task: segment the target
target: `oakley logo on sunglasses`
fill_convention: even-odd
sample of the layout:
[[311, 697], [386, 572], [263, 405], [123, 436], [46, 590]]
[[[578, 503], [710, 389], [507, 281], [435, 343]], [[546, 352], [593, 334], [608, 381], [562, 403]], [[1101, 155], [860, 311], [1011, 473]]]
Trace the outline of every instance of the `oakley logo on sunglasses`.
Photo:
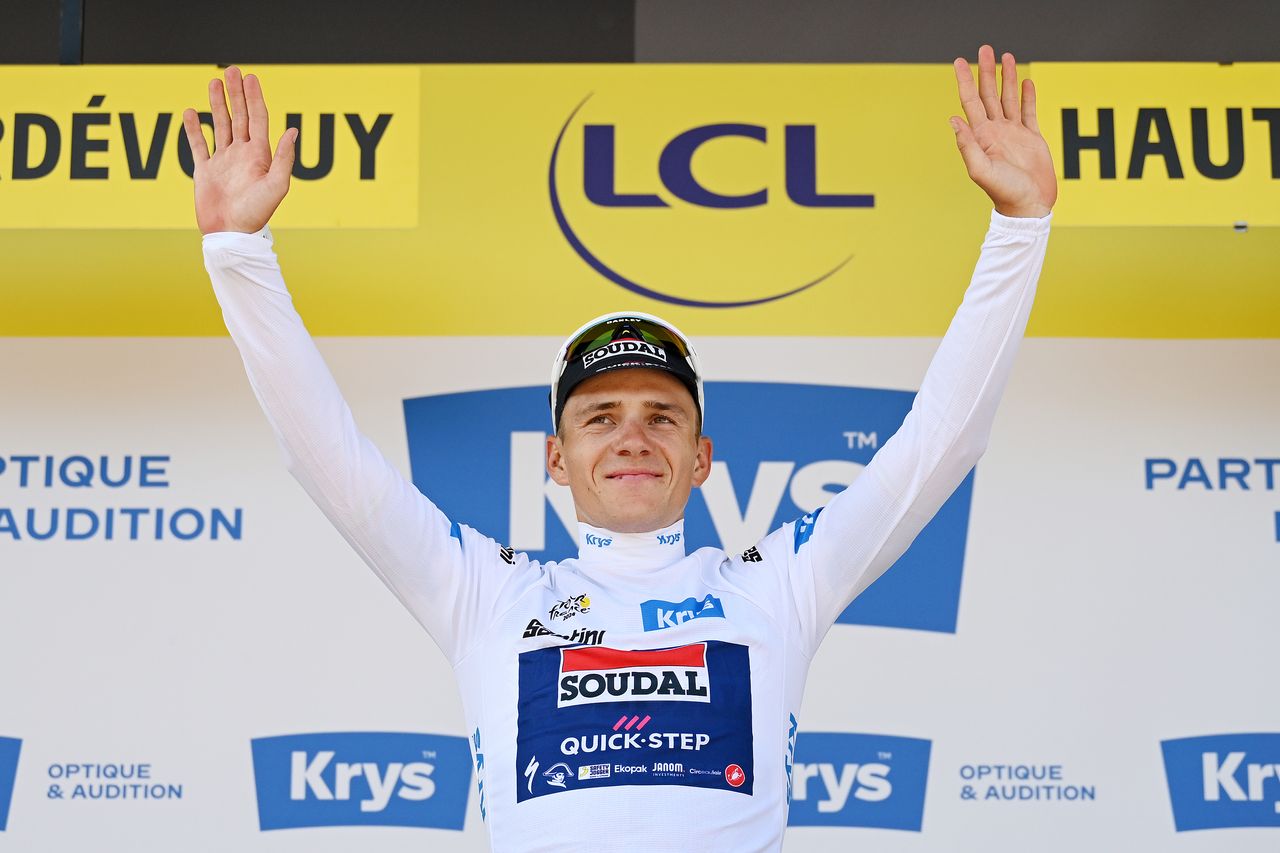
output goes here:
[[667, 358], [665, 351], [660, 347], [640, 340], [620, 339], [587, 353], [583, 357], [583, 367], [588, 367], [598, 361], [620, 355], [643, 354], [659, 360], [666, 364]]

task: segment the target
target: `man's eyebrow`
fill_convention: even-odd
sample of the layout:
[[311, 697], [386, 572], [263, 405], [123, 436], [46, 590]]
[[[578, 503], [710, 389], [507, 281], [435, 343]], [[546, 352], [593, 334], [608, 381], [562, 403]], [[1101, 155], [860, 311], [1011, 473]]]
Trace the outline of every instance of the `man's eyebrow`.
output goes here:
[[580, 413], [583, 415], [616, 408], [621, 405], [621, 401], [606, 401], [593, 404], [588, 404], [580, 409]]

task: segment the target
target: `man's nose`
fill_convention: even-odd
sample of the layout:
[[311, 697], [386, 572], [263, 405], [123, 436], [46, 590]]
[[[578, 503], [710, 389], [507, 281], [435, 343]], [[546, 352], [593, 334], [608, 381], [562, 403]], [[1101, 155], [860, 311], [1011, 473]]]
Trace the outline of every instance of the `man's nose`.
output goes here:
[[642, 455], [651, 452], [651, 446], [642, 420], [627, 418], [615, 433], [615, 450], [621, 454], [628, 455]]

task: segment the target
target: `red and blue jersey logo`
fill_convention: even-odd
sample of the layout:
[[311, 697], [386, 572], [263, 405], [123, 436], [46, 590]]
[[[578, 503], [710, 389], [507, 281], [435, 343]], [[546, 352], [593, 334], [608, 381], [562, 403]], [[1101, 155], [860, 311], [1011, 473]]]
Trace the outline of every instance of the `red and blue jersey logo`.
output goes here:
[[519, 660], [519, 694], [516, 763], [517, 801], [580, 788], [625, 785], [682, 785], [752, 793], [754, 781], [749, 650], [744, 646], [716, 640], [671, 648], [626, 650], [597, 647], [553, 647], [521, 653]]

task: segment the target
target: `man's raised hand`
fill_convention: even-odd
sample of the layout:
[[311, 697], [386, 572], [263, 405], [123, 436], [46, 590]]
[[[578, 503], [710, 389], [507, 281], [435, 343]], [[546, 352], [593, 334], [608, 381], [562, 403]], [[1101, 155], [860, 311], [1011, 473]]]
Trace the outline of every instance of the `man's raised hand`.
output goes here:
[[298, 130], [289, 128], [281, 137], [272, 156], [269, 140], [268, 114], [260, 83], [255, 75], [242, 76], [238, 67], [230, 66], [225, 70], [226, 88], [231, 107], [229, 112], [222, 81], [215, 78], [209, 83], [209, 97], [214, 126], [215, 153], [211, 156], [195, 110], [187, 109], [183, 115], [183, 124], [194, 161], [195, 202], [198, 227], [203, 234], [219, 231], [257, 232], [266, 224], [288, 191]]
[[964, 58], [955, 59], [954, 65], [960, 99], [968, 123], [953, 115], [950, 121], [969, 176], [988, 194], [1000, 214], [1015, 217], [1041, 217], [1049, 213], [1057, 198], [1057, 183], [1049, 147], [1038, 130], [1035, 88], [1030, 80], [1022, 81], [1020, 102], [1015, 60], [1011, 53], [1003, 54], [1001, 64], [1002, 90], [997, 94], [994, 50], [988, 45], [980, 47], [978, 85], [975, 89], [969, 65]]

